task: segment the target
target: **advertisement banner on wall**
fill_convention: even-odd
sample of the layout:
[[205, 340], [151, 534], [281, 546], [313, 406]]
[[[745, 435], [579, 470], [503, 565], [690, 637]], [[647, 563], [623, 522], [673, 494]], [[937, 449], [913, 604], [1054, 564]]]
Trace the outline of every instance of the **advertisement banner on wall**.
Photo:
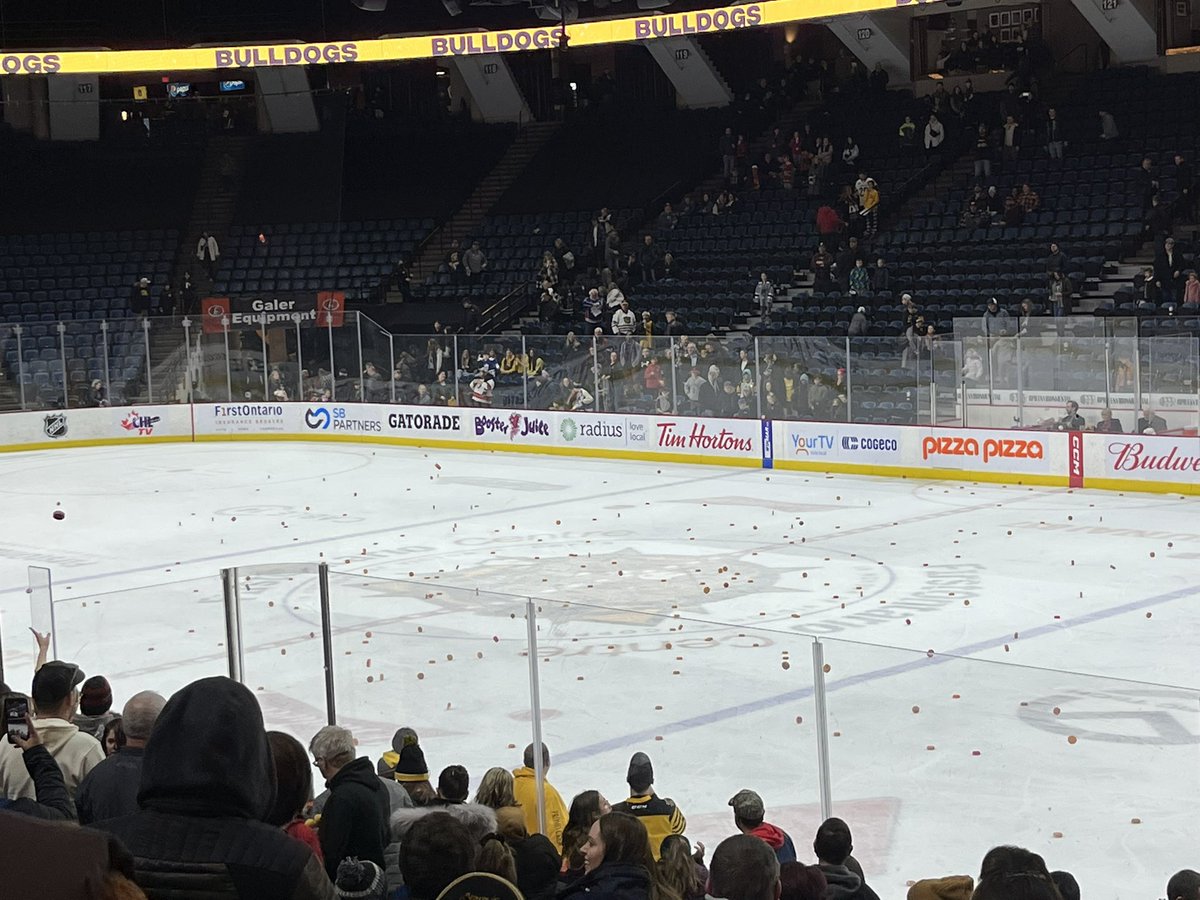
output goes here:
[[[752, 460], [760, 464], [762, 460], [762, 427], [758, 420], [711, 419], [665, 416], [645, 416], [645, 450], [660, 453], [712, 457], [733, 460]], [[630, 441], [630, 448], [641, 450]]]
[[800, 422], [779, 422], [775, 424], [778, 436], [777, 459], [801, 462], [826, 461], [853, 464], [900, 465], [904, 428], [889, 426], [860, 426], [832, 423]]
[[295, 422], [297, 417], [292, 412], [296, 406], [289, 404], [252, 403], [218, 403], [196, 404], [195, 409], [196, 427], [198, 432], [206, 434], [244, 435], [285, 433], [290, 430], [289, 425]]
[[166, 440], [190, 440], [192, 431], [190, 406], [121, 406], [115, 407], [59, 410], [35, 412], [9, 413], [0, 418], [3, 428], [0, 444], [9, 449], [51, 449], [57, 446], [72, 446], [97, 444], [151, 442]]
[[1050, 450], [1062, 448], [1066, 441], [1066, 433], [976, 429], [909, 429], [908, 440], [919, 441], [919, 463], [935, 468], [1039, 474], [1062, 474], [1061, 454], [1053, 455]]
[[1109, 478], [1195, 484], [1200, 478], [1200, 437], [1087, 435], [1089, 440], [1103, 455], [1101, 471]]

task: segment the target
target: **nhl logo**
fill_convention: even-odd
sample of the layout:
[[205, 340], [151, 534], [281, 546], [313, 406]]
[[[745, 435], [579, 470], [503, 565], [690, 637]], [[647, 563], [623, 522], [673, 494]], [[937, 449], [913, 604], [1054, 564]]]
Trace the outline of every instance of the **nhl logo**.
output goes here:
[[67, 417], [63, 412], [44, 416], [44, 432], [46, 436], [52, 439], [57, 439], [65, 436], [68, 431]]

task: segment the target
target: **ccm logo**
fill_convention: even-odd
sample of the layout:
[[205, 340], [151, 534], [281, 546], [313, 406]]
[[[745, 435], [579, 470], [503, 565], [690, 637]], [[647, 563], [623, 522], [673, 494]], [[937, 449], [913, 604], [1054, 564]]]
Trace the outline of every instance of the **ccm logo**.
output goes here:
[[922, 444], [922, 454], [924, 459], [940, 455], [978, 457], [982, 453], [984, 463], [996, 458], [1023, 459], [1043, 459], [1045, 454], [1042, 442], [1035, 440], [1005, 439], [986, 439], [981, 443], [973, 438], [945, 437], [925, 437]]

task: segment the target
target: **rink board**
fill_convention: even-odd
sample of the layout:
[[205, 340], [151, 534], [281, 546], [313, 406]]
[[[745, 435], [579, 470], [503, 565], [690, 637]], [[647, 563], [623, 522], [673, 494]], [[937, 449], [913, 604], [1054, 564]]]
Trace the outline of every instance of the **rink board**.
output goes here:
[[376, 404], [210, 403], [11, 413], [0, 416], [0, 452], [160, 442], [265, 441], [343, 442], [699, 464], [919, 479], [959, 480], [1059, 487], [1200, 494], [1200, 436], [1115, 435], [943, 427], [752, 420], [583, 412], [408, 406]]

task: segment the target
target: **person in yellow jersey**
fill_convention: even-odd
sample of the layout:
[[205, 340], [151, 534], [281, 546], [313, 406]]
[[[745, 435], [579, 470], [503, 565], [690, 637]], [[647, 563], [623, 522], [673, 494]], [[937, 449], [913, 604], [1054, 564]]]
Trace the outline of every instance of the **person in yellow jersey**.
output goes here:
[[513, 770], [513, 790], [515, 798], [524, 813], [526, 829], [529, 834], [543, 833], [553, 844], [556, 850], [561, 854], [563, 831], [569, 818], [566, 805], [558, 792], [546, 777], [550, 767], [550, 754], [544, 742], [541, 746], [542, 753], [543, 781], [545, 795], [546, 829], [542, 833], [538, 820], [536, 775], [535, 770], [534, 746], [530, 744], [524, 750], [523, 767]]
[[627, 813], [638, 817], [647, 829], [654, 858], [659, 859], [662, 841], [670, 834], [683, 834], [686, 827], [686, 818], [671, 799], [657, 797], [652, 788], [654, 778], [652, 764], [648, 756], [642, 752], [637, 752], [631, 758], [627, 775], [631, 796], [624, 801], [613, 805], [614, 811]]

